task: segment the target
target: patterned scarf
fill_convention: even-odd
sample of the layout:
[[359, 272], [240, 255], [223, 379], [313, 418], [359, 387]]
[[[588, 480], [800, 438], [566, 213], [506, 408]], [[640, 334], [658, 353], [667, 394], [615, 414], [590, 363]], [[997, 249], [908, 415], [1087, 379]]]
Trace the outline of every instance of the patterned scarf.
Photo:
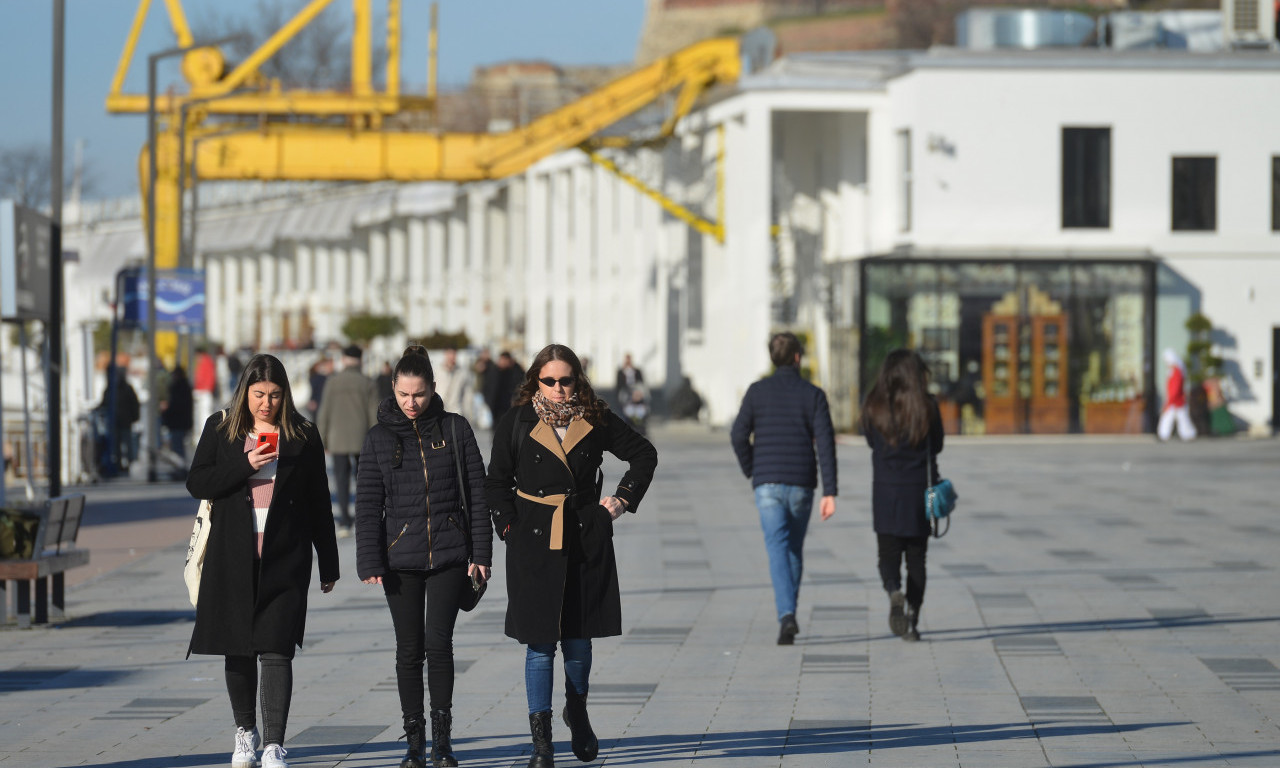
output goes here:
[[554, 428], [561, 428], [569, 426], [572, 421], [583, 418], [585, 410], [584, 406], [578, 404], [576, 391], [570, 398], [568, 402], [560, 403], [552, 401], [545, 397], [540, 391], [533, 395], [532, 401], [535, 411], [541, 421]]

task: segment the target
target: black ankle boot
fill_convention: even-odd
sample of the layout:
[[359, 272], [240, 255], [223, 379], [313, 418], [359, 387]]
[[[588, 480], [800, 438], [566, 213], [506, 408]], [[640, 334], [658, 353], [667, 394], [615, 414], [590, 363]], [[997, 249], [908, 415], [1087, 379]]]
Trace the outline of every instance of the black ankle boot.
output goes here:
[[596, 759], [598, 752], [598, 740], [589, 721], [586, 703], [587, 695], [566, 691], [566, 705], [562, 714], [565, 723], [571, 731], [571, 743], [574, 754], [581, 762], [590, 762]]
[[458, 763], [451, 747], [451, 710], [432, 710], [430, 714], [432, 744], [430, 754], [433, 768], [456, 768]]
[[420, 715], [404, 718], [405, 736], [408, 743], [407, 751], [401, 763], [399, 768], [425, 768], [424, 755], [426, 738], [425, 733], [425, 719]]
[[533, 744], [533, 750], [527, 768], [554, 768], [554, 747], [552, 741], [551, 710], [530, 714], [529, 718]]
[[906, 612], [906, 619], [907, 629], [902, 639], [909, 642], [915, 642], [920, 640], [920, 635], [918, 631], [918, 626], [920, 606], [908, 606]]

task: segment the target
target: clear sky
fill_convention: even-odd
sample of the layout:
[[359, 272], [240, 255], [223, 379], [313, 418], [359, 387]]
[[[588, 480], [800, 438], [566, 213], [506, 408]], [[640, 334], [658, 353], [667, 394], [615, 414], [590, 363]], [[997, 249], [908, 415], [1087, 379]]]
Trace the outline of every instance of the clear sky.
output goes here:
[[[632, 62], [644, 15], [645, 0], [440, 0], [440, 80], [442, 87], [465, 85], [474, 66], [512, 59], [544, 59], [563, 64], [611, 64]], [[137, 192], [137, 158], [146, 138], [145, 116], [108, 115], [103, 104], [139, 0], [66, 0], [64, 138], [69, 168], [76, 139], [87, 140], [85, 151], [96, 182], [95, 197], [127, 195]], [[49, 147], [51, 124], [52, 10], [51, 0], [0, 0], [0, 97], [4, 102], [0, 123], [0, 148], [37, 144]], [[424, 91], [430, 0], [402, 0], [402, 81], [406, 90]], [[146, 55], [176, 45], [162, 0], [154, 1], [125, 85], [126, 92], [146, 93]], [[193, 23], [216, 7], [220, 13], [249, 15], [257, 0], [182, 0], [189, 20]], [[176, 66], [160, 70], [160, 90], [180, 82]], [[333, 0], [348, 19], [352, 0]], [[375, 15], [385, 16], [386, 0], [373, 0]]]

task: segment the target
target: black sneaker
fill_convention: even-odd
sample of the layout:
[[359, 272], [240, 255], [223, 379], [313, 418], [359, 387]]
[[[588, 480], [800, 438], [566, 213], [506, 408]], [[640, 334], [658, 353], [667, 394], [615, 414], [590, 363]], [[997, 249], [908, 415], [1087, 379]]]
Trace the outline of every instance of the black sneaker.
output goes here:
[[890, 594], [890, 603], [889, 628], [894, 635], [901, 637], [905, 636], [908, 630], [908, 622], [905, 613], [905, 597], [901, 591], [895, 591]]
[[777, 641], [777, 645], [794, 645], [794, 639], [799, 633], [799, 627], [793, 614], [786, 614], [780, 621], [780, 629]]

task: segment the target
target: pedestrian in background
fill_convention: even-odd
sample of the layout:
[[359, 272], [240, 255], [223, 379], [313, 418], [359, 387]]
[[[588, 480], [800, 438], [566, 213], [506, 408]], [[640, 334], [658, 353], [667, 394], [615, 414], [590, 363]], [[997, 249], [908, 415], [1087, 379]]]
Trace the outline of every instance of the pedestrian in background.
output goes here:
[[[553, 343], [536, 355], [515, 398], [516, 405], [495, 426], [486, 493], [497, 531], [506, 543], [507, 591], [506, 635], [526, 645], [525, 676], [533, 751], [528, 768], [553, 768], [552, 715], [553, 662], [559, 643], [565, 672], [566, 705], [561, 715], [571, 732], [572, 750], [586, 763], [598, 756], [598, 740], [592, 729], [586, 707], [592, 658], [592, 639], [621, 635], [620, 589], [612, 537], [615, 521], [626, 511], [635, 512], [650, 483], [657, 464], [657, 450], [597, 397], [572, 349]], [[605, 450], [630, 465], [612, 495], [601, 498], [603, 479], [599, 472]]]
[[624, 408], [633, 402], [632, 391], [644, 385], [644, 379], [642, 371], [633, 365], [631, 353], [625, 353], [622, 365], [618, 368], [615, 379], [615, 396], [620, 408]]
[[393, 396], [393, 370], [390, 362], [383, 362], [380, 372], [375, 381], [379, 402]]
[[[292, 691], [292, 658], [303, 642], [313, 547], [318, 556], [321, 591], [328, 594], [339, 577], [339, 565], [322, 442], [316, 428], [296, 411], [285, 367], [272, 355], [256, 355], [248, 361], [226, 412], [215, 413], [205, 422], [185, 485], [193, 497], [212, 501], [211, 525], [189, 653], [223, 655], [226, 683], [237, 730], [231, 763], [234, 768], [249, 768], [257, 764], [257, 746], [264, 741], [261, 768], [286, 768], [284, 742]], [[260, 693], [264, 738], [259, 739], [256, 710]]]
[[1192, 421], [1186, 395], [1186, 374], [1185, 365], [1182, 360], [1172, 348], [1166, 348], [1163, 356], [1168, 369], [1165, 404], [1157, 426], [1157, 435], [1162, 442], [1171, 439], [1176, 422], [1179, 437], [1185, 442], [1197, 437], [1197, 431]]
[[217, 365], [207, 346], [198, 347], [193, 366], [192, 382], [194, 403], [194, 419], [202, 421], [214, 412], [214, 406], [217, 389]]
[[[866, 441], [872, 450], [873, 485], [872, 490], [873, 527], [877, 536], [879, 569], [884, 590], [888, 593], [890, 602], [889, 625], [892, 632], [908, 641], [919, 640], [918, 624], [926, 583], [926, 557], [930, 528], [925, 509], [925, 493], [932, 478], [939, 478], [935, 456], [943, 450], [944, 433], [938, 403], [928, 391], [929, 368], [913, 350], [897, 349], [888, 354], [862, 406], [862, 427]], [[901, 571], [905, 556], [907, 579], [905, 596], [902, 590]]]
[[168, 431], [169, 447], [184, 465], [186, 461], [186, 441], [193, 427], [193, 391], [185, 370], [181, 365], [175, 365], [168, 382], [166, 399], [162, 404], [162, 410], [160, 418], [161, 425]]
[[313, 419], [317, 417], [322, 401], [326, 383], [333, 370], [333, 363], [326, 354], [314, 363], [309, 370], [308, 374], [309, 394], [307, 408]]
[[471, 407], [473, 372], [460, 366], [457, 361], [457, 350], [452, 348], [445, 348], [443, 355], [443, 364], [436, 373], [437, 381], [437, 392], [443, 401], [445, 410], [460, 414], [469, 419]]
[[503, 351], [499, 354], [496, 364], [492, 364], [485, 370], [486, 382], [486, 399], [496, 428], [497, 423], [513, 405], [513, 400], [525, 377], [525, 372], [519, 365], [509, 351]]
[[823, 496], [820, 503], [821, 518], [826, 521], [835, 513], [838, 488], [834, 432], [825, 392], [802, 378], [799, 367], [804, 348], [793, 333], [777, 333], [769, 341], [769, 353], [776, 372], [749, 386], [731, 430], [731, 443], [744, 474], [751, 479], [763, 531], [779, 626], [778, 645], [792, 645], [799, 629], [796, 617], [799, 591], [803, 570], [803, 545], [811, 514], [819, 466], [822, 474]]
[[332, 459], [340, 522], [337, 536], [344, 538], [351, 533], [353, 522], [350, 510], [351, 483], [356, 475], [359, 456], [367, 433], [377, 422], [378, 399], [374, 382], [361, 372], [362, 349], [355, 345], [350, 345], [342, 351], [343, 370], [333, 375], [326, 381], [317, 419], [317, 425], [324, 444]]
[[[485, 500], [483, 459], [469, 422], [455, 413], [447, 413], [436, 391], [432, 366], [423, 346], [411, 346], [393, 369], [395, 396], [379, 405], [376, 425], [369, 430], [360, 455], [357, 502], [357, 570], [364, 584], [381, 584], [391, 613], [396, 639], [396, 676], [408, 749], [400, 768], [424, 768], [425, 727], [423, 666], [425, 659], [430, 702], [431, 738], [430, 760], [435, 768], [458, 765], [451, 744], [452, 700], [455, 674], [452, 639], [461, 599], [491, 575], [492, 529]], [[466, 476], [458, 478], [459, 459]]]
[[239, 377], [243, 368], [243, 364], [237, 352], [233, 351], [226, 356], [226, 363], [228, 374], [228, 390], [234, 392], [238, 384]]
[[107, 387], [103, 394], [103, 399], [98, 407], [104, 414], [114, 410], [114, 431], [106, 437], [111, 443], [111, 449], [115, 462], [114, 468], [106, 466], [104, 474], [110, 474], [115, 470], [127, 473], [130, 466], [136, 458], [133, 425], [141, 419], [141, 405], [136, 391], [128, 380], [129, 356], [120, 352], [113, 364], [108, 367]]

